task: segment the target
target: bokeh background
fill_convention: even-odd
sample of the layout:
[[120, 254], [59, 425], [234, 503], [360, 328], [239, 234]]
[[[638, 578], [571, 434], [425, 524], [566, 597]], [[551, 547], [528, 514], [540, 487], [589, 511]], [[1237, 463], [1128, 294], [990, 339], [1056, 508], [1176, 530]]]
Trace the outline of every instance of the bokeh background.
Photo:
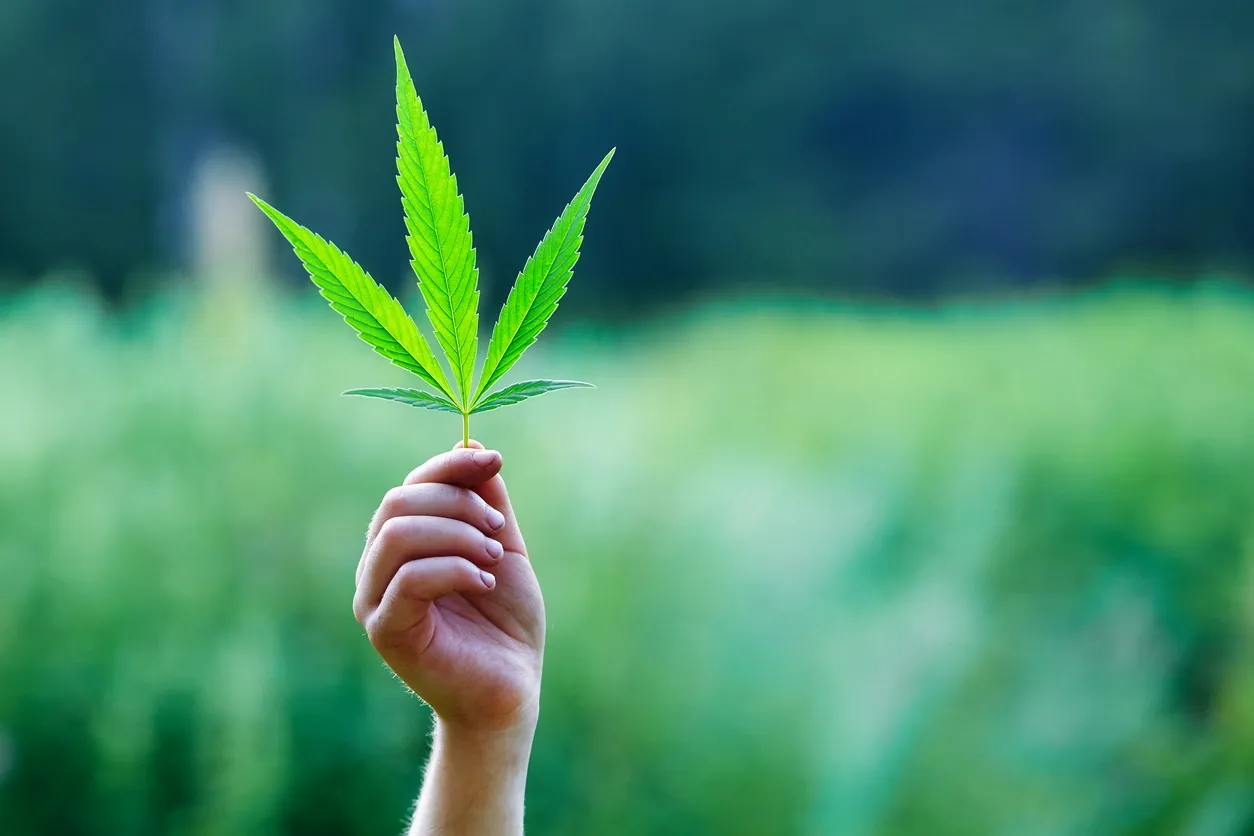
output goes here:
[[353, 574], [366, 521], [385, 490], [460, 435], [456, 418], [334, 396], [344, 388], [404, 381], [329, 312], [243, 191], [252, 190], [338, 243], [412, 304], [394, 172], [392, 35], [396, 32], [467, 197], [482, 270], [486, 324], [533, 245], [609, 146], [619, 148], [592, 208], [582, 262], [554, 325], [521, 369], [600, 384], [476, 418], [474, 435], [505, 453], [506, 472], [547, 597], [550, 622], [544, 707], [529, 783], [528, 829], [535, 834], [1240, 834], [1254, 832], [1254, 360], [1254, 5], [1242, 0], [971, 1], [419, 0], [5, 0], [0, 5], [0, 834], [377, 835], [400, 832], [426, 756], [429, 716], [379, 664], [350, 613]]

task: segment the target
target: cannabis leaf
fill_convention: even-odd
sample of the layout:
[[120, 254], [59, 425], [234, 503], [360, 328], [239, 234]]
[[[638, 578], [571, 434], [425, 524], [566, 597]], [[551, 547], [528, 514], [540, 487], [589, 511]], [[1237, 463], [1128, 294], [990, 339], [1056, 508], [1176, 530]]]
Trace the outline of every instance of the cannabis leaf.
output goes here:
[[552, 391], [569, 388], [595, 388], [590, 384], [578, 381], [560, 380], [529, 380], [505, 387], [481, 401], [471, 410], [472, 414], [483, 412], [509, 405]]
[[364, 396], [396, 401], [407, 405], [460, 415], [461, 410], [448, 399], [418, 390], [399, 388], [375, 388], [373, 389], [355, 389], [346, 391], [341, 394]]
[[250, 197], [285, 236], [323, 296], [376, 352], [425, 381], [435, 392], [401, 388], [352, 389], [344, 394], [378, 398], [462, 416], [464, 441], [469, 441], [469, 415], [510, 405], [554, 390], [592, 386], [578, 381], [530, 380], [489, 391], [538, 338], [563, 297], [577, 260], [591, 198], [615, 151], [610, 151], [546, 233], [520, 273], [495, 323], [477, 387], [474, 378], [478, 341], [478, 273], [469, 220], [448, 159], [422, 105], [399, 43], [396, 39], [397, 180], [401, 193], [411, 262], [433, 331], [451, 372], [451, 382], [421, 331], [399, 302], [341, 250], [250, 193]]
[[397, 39], [394, 43], [397, 69], [396, 91], [398, 173], [412, 262], [435, 334], [449, 361], [460, 395], [459, 405], [465, 405], [471, 398], [470, 390], [477, 350], [478, 309], [477, 269], [468, 218], [449, 161], [421, 104]]
[[612, 149], [597, 167], [576, 196], [567, 206], [542, 239], [535, 252], [527, 261], [508, 297], [493, 330], [485, 363], [476, 395], [476, 400], [515, 364], [527, 348], [534, 343], [556, 309], [573, 273], [573, 268], [578, 258], [584, 224], [593, 194], [604, 171], [615, 153]]
[[400, 367], [412, 372], [447, 396], [452, 397], [446, 377], [426, 340], [398, 301], [337, 247], [293, 221], [250, 192], [249, 197], [266, 213], [287, 239], [328, 302], [358, 333], [362, 340], [373, 346], [376, 351]]

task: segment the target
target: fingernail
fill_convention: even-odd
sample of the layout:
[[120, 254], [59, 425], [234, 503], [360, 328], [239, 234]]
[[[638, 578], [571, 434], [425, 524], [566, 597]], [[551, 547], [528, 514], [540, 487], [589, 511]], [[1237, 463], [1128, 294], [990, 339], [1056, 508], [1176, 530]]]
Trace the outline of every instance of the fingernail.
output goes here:
[[498, 530], [504, 525], [505, 521], [503, 514], [491, 506], [487, 506], [486, 515], [488, 526], [493, 530]]
[[473, 461], [480, 466], [486, 468], [490, 467], [496, 463], [500, 455], [495, 451], [491, 451], [481, 450], [472, 454]]
[[503, 546], [497, 541], [490, 538], [486, 538], [485, 543], [485, 547], [487, 552], [492, 559], [499, 559], [503, 554]]
[[480, 570], [481, 578], [484, 585], [487, 589], [492, 589], [495, 587], [496, 583], [494, 576], [487, 572]]

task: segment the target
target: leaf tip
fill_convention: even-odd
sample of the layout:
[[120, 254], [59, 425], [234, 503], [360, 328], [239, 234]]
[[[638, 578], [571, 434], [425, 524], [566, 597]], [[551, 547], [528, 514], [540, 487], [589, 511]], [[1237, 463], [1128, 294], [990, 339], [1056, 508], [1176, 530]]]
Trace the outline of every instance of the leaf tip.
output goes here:
[[284, 222], [291, 223], [289, 219], [264, 200], [250, 192], [246, 192], [247, 195], [260, 210], [282, 231], [286, 234]]
[[402, 85], [411, 78], [408, 69], [407, 64], [398, 35], [394, 35], [394, 47], [397, 75], [397, 81], [398, 85]]

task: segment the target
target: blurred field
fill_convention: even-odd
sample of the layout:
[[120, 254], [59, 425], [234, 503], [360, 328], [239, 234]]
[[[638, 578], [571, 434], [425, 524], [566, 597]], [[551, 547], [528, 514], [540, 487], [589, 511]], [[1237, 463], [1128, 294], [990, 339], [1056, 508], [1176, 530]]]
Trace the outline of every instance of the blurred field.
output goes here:
[[[1172, 293], [1129, 289], [1085, 298], [914, 313], [760, 304], [724, 305], [621, 332], [573, 329], [541, 342], [526, 369], [600, 385], [477, 417], [471, 434], [504, 452], [507, 476], [546, 594], [550, 623], [543, 716], [529, 785], [529, 831], [536, 834], [1238, 834], [1254, 823], [1254, 497], [1254, 297], [1224, 287]], [[120, 319], [104, 316], [86, 295], [48, 286], [0, 305], [0, 834], [396, 834], [419, 782], [428, 726], [424, 711], [378, 663], [350, 613], [352, 578], [366, 521], [379, 497], [416, 463], [458, 439], [457, 418], [334, 395], [345, 388], [402, 381], [324, 308], [228, 295], [166, 299]]]

